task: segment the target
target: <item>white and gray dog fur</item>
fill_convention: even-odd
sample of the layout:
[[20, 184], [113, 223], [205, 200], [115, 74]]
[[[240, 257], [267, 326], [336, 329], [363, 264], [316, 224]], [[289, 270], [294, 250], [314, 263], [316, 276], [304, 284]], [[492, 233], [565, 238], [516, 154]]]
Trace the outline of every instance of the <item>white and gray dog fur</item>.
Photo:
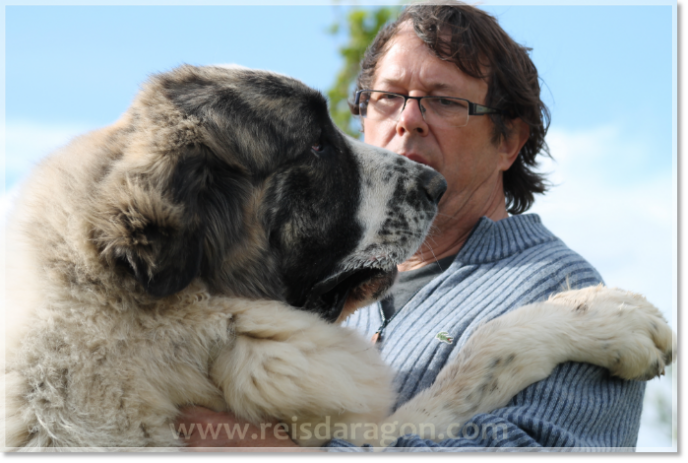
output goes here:
[[[254, 422], [273, 417], [299, 429], [357, 423], [431, 423], [438, 435], [478, 414], [500, 407], [525, 386], [546, 377], [558, 363], [570, 360], [597, 364], [626, 379], [645, 379], [661, 373], [672, 357], [672, 333], [656, 309], [640, 296], [602, 287], [566, 292], [542, 303], [523, 307], [480, 327], [454, 361], [441, 372], [435, 384], [389, 416], [393, 401], [392, 374], [369, 341], [335, 323], [357, 308], [380, 298], [392, 285], [397, 267], [422, 244], [447, 183], [432, 169], [344, 136], [331, 122], [323, 95], [290, 78], [269, 72], [237, 68], [184, 66], [150, 78], [125, 115], [115, 125], [81, 136], [39, 165], [24, 188], [8, 228], [7, 312], [5, 394], [6, 448], [30, 448], [182, 446], [170, 429], [181, 405], [196, 404], [216, 410], [232, 410], [237, 416]], [[323, 443], [312, 433], [295, 437], [303, 446]], [[359, 435], [350, 439], [359, 444], [381, 442]]]

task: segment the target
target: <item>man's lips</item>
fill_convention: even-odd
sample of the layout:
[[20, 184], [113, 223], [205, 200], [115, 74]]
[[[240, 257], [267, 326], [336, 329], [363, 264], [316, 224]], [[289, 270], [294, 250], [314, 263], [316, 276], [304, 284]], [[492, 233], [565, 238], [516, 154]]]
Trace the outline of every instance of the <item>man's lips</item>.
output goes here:
[[425, 158], [420, 155], [416, 153], [398, 153], [401, 155], [412, 161], [428, 166], [432, 167], [429, 162]]

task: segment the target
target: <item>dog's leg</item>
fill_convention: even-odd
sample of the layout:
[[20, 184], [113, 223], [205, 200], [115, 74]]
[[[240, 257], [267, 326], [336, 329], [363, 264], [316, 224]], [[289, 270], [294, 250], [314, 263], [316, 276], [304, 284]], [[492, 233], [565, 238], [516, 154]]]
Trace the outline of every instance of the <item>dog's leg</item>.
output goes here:
[[525, 306], [493, 320], [476, 329], [456, 358], [440, 372], [435, 383], [399, 409], [386, 421], [391, 429], [401, 431], [406, 423], [406, 433], [413, 424], [422, 438], [439, 439], [455, 434], [466, 421], [476, 414], [485, 413], [506, 405], [513, 396], [529, 385], [550, 375], [556, 365], [568, 361], [591, 363], [609, 369], [613, 375], [626, 379], [646, 380], [663, 373], [665, 365], [673, 360], [673, 334], [659, 311], [641, 296], [615, 289], [600, 286], [562, 293], [552, 297], [546, 302]]
[[327, 323], [315, 315], [294, 309], [274, 301], [239, 301], [232, 310], [236, 337], [231, 346], [218, 354], [211, 368], [211, 378], [223, 390], [228, 407], [238, 416], [256, 423], [268, 418], [277, 418], [290, 427], [289, 435], [303, 445], [318, 445], [334, 437], [338, 426], [345, 426], [349, 423], [378, 423], [389, 413], [393, 398], [390, 368], [384, 364], [375, 348], [354, 331]]

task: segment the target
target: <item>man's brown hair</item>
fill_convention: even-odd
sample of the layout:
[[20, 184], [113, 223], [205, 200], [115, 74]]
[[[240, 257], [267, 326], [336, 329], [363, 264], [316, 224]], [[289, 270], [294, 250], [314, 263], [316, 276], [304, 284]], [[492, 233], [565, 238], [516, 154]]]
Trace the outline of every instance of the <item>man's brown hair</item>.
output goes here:
[[[545, 140], [550, 118], [549, 110], [540, 98], [540, 86], [537, 70], [529, 56], [530, 49], [515, 43], [500, 26], [495, 18], [480, 9], [458, 2], [449, 4], [437, 5], [415, 5], [407, 7], [396, 21], [385, 26], [378, 34], [366, 52], [361, 64], [361, 70], [356, 83], [356, 90], [371, 88], [378, 62], [386, 52], [390, 41], [398, 31], [401, 24], [411, 20], [415, 32], [438, 58], [456, 64], [461, 71], [470, 76], [487, 80], [488, 88], [485, 105], [502, 111], [502, 113], [489, 115], [494, 124], [494, 143], [509, 135], [509, 119], [521, 118], [529, 127], [529, 137], [510, 169], [504, 173], [503, 179], [508, 211], [513, 214], [523, 213], [531, 207], [536, 193], [545, 193], [548, 185], [543, 175], [534, 171], [537, 154], [541, 152], [550, 156]], [[353, 114], [358, 114], [358, 108], [352, 107]]]

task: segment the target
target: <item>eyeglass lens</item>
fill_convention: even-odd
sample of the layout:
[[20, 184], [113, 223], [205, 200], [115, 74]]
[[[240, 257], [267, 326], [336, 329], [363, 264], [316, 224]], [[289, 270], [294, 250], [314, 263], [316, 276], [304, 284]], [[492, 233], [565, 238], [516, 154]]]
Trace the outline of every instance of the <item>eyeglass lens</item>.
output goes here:
[[[462, 100], [444, 97], [425, 97], [418, 101], [424, 120], [430, 125], [438, 126], [461, 127], [468, 123], [469, 113], [468, 103]], [[360, 114], [364, 117], [377, 121], [388, 120], [398, 121], [404, 107], [405, 98], [400, 95], [378, 92], [362, 92], [359, 101]]]

